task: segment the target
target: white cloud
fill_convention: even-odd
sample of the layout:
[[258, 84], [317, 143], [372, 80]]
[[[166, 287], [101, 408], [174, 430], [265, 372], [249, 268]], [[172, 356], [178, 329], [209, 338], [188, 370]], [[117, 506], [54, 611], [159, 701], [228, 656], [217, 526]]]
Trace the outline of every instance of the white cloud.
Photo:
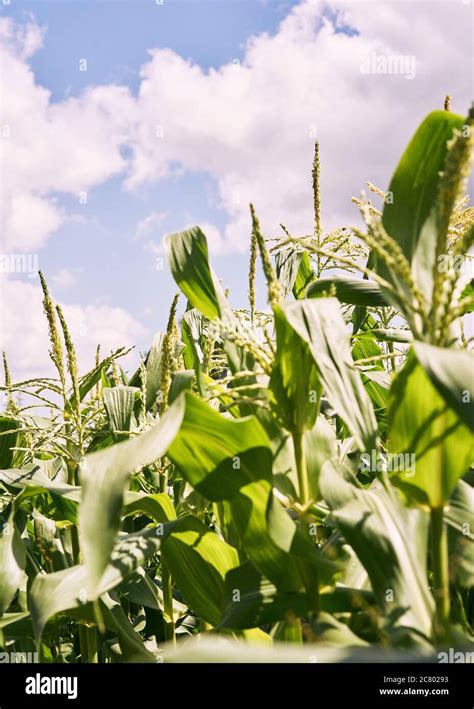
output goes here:
[[[34, 283], [13, 279], [4, 275], [0, 279], [1, 311], [0, 350], [6, 350], [13, 376], [18, 379], [36, 376], [53, 375], [53, 368], [48, 354], [49, 344], [46, 320], [42, 306], [42, 295], [38, 280]], [[139, 341], [150, 337], [150, 333], [135, 318], [122, 308], [93, 303], [84, 306], [75, 304], [61, 304], [76, 347], [80, 369], [82, 373], [93, 367], [97, 345], [101, 344], [101, 350], [103, 357], [110, 351], [119, 347], [136, 345]]]
[[127, 88], [111, 85], [87, 88], [80, 96], [56, 103], [52, 103], [50, 92], [38, 85], [27, 61], [40, 47], [43, 39], [43, 31], [31, 22], [24, 25], [16, 24], [9, 18], [0, 18], [0, 60], [2, 67], [1, 159], [3, 176], [1, 201], [2, 247], [9, 251], [27, 251], [36, 250], [44, 246], [49, 236], [68, 218], [55, 200], [55, 194], [63, 192], [79, 196], [80, 192], [88, 190], [125, 169], [126, 161], [120, 151], [126, 140], [126, 131], [133, 113], [133, 101]]
[[156, 228], [160, 225], [166, 216], [166, 214], [162, 212], [153, 211], [137, 223], [137, 224], [133, 238], [134, 242], [140, 240], [151, 235]]
[[66, 288], [76, 283], [77, 279], [76, 275], [71, 271], [65, 268], [61, 268], [52, 276], [52, 280], [54, 284], [62, 288]]
[[[133, 189], [174, 172], [178, 163], [184, 171], [206, 171], [216, 178], [222, 206], [230, 218], [220, 250], [243, 250], [247, 248], [250, 225], [248, 202], [253, 201], [268, 237], [278, 231], [279, 222], [285, 223], [294, 233], [308, 233], [312, 228], [311, 168], [314, 130], [321, 144], [323, 205], [323, 216], [326, 228], [357, 222], [358, 216], [349, 199], [363, 188], [368, 178], [384, 189], [407, 141], [424, 115], [434, 108], [442, 107], [445, 93], [452, 93], [454, 110], [466, 112], [470, 98], [469, 72], [464, 69], [466, 57], [471, 56], [470, 8], [460, 2], [433, 2], [428, 5], [423, 2], [364, 2], [307, 0], [295, 8], [283, 21], [274, 37], [265, 34], [249, 39], [241, 65], [231, 63], [206, 71], [168, 49], [153, 49], [150, 61], [142, 67], [137, 114], [139, 118], [132, 138], [133, 158], [126, 186]], [[411, 81], [399, 74], [379, 75], [361, 73], [361, 61], [373, 52], [387, 56], [414, 56], [416, 72]], [[352, 37], [336, 29], [348, 24], [359, 32]]]

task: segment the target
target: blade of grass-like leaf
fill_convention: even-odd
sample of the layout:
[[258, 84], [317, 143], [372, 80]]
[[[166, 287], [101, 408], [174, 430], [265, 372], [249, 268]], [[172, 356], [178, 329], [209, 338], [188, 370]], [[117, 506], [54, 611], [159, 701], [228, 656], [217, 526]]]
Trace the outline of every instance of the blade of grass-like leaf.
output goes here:
[[83, 489], [83, 495], [79, 513], [81, 548], [89, 574], [91, 588], [97, 587], [109, 561], [119, 527], [125, 489], [130, 476], [135, 471], [154, 462], [164, 455], [180, 426], [184, 409], [178, 400], [170, 408], [159, 422], [151, 429], [132, 439], [93, 453], [85, 457], [80, 467], [80, 478]]
[[224, 594], [224, 580], [227, 572], [239, 564], [237, 551], [219, 537], [202, 522], [190, 514], [171, 524], [170, 531], [163, 543], [163, 554], [175, 583], [190, 607], [201, 617], [215, 627], [219, 623]]
[[335, 288], [335, 295], [341, 303], [350, 304], [358, 306], [377, 307], [389, 305], [384, 297], [379, 284], [375, 281], [353, 278], [338, 276], [340, 277], [329, 277], [321, 278], [311, 283], [307, 290], [307, 298], [318, 298], [329, 292], [333, 288]]
[[349, 333], [346, 329], [337, 299], [332, 298], [306, 300], [283, 306], [282, 309], [288, 322], [294, 330], [308, 345], [314, 359], [324, 391], [331, 405], [346, 425], [354, 437], [357, 446], [362, 450], [375, 448], [377, 441], [377, 425], [371, 401], [364, 388], [359, 374], [355, 369], [351, 354]]
[[400, 609], [401, 615], [396, 622], [415, 629], [430, 637], [434, 605], [427, 583], [426, 568], [428, 525], [429, 518], [427, 514], [418, 510], [404, 508], [394, 496], [390, 497], [379, 483], [369, 490], [358, 488], [343, 478], [337, 467], [338, 461], [328, 461], [323, 467], [320, 479], [321, 490], [332, 511], [331, 517], [357, 555], [368, 574], [377, 602], [388, 617], [396, 609]]
[[456, 350], [437, 347], [420, 342], [416, 342], [413, 348], [417, 358], [432, 383], [441, 395], [457, 414], [464, 423], [474, 432], [474, 355], [468, 350]]

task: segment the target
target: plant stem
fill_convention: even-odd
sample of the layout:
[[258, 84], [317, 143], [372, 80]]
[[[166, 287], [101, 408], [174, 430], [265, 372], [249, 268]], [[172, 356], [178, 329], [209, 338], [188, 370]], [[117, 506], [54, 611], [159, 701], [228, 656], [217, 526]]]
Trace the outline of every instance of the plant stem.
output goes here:
[[78, 629], [79, 643], [81, 659], [81, 663], [87, 662], [88, 654], [88, 647], [87, 630], [85, 626], [79, 623], [77, 625]]
[[165, 639], [175, 644], [175, 628], [173, 610], [172, 579], [169, 569], [165, 561], [162, 556], [161, 565], [161, 569], [163, 593], [164, 619]]
[[[309, 506], [310, 498], [309, 482], [304, 447], [304, 433], [297, 431], [292, 434], [297, 472], [299, 492], [299, 502], [304, 507]], [[312, 604], [313, 615], [317, 617], [320, 610], [319, 575], [316, 566], [311, 569], [311, 573], [307, 573], [307, 570], [303, 570], [304, 581], [307, 592], [310, 597]], [[311, 539], [309, 523], [303, 514], [300, 521], [301, 531]]]
[[304, 450], [304, 440], [303, 433], [297, 431], [292, 434], [294, 449], [295, 460], [297, 472], [299, 492], [299, 503], [304, 506], [308, 504], [310, 500], [310, 496], [306, 460]]
[[443, 507], [431, 508], [431, 545], [433, 577], [434, 581], [433, 590], [435, 601], [435, 611], [434, 634], [438, 641], [447, 640], [449, 632], [450, 600], [449, 595], [449, 577], [447, 532], [443, 515], [444, 511]]
[[87, 651], [87, 659], [88, 663], [98, 663], [98, 652], [97, 633], [97, 629], [94, 627], [86, 627]]

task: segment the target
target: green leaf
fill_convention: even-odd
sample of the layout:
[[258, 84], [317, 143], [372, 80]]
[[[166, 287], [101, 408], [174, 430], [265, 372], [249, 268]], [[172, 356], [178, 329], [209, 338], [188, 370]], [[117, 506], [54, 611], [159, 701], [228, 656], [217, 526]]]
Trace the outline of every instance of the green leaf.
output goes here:
[[299, 300], [306, 297], [307, 286], [316, 278], [312, 268], [310, 258], [307, 252], [305, 251], [302, 256], [297, 273], [293, 289], [293, 294], [295, 299]]
[[[120, 348], [105, 358], [93, 369], [80, 379], [79, 388], [80, 400], [83, 401], [86, 396], [101, 379], [110, 365], [120, 356], [126, 354], [127, 350], [124, 348]], [[75, 408], [76, 403], [74, 395], [68, 400], [67, 408], [70, 410]]]
[[289, 324], [302, 340], [307, 343], [314, 359], [325, 394], [331, 405], [352, 434], [359, 449], [371, 449], [375, 447], [377, 439], [377, 426], [371, 402], [365, 390], [359, 374], [355, 368], [351, 355], [350, 338], [340, 311], [338, 300], [331, 298], [307, 300], [283, 306], [284, 313]]
[[36, 575], [30, 594], [30, 607], [36, 639], [41, 638], [46, 622], [55, 614], [73, 609], [89, 603], [114, 588], [134, 572], [144, 561], [152, 556], [159, 550], [164, 534], [160, 527], [152, 527], [130, 535], [121, 535], [111, 557], [111, 563], [106, 567], [98, 585], [91, 585], [87, 567], [81, 564], [53, 573]]
[[163, 523], [176, 519], [176, 513], [171, 499], [167, 493], [147, 494], [129, 491], [125, 495], [125, 503], [124, 514], [129, 515], [140, 513], [144, 514], [156, 522]]
[[[146, 381], [146, 410], [149, 411], [152, 407], [156, 400], [161, 384], [162, 345], [165, 334], [161, 332], [157, 332], [154, 337], [151, 347], [145, 359]], [[129, 386], [141, 388], [142, 384], [142, 377], [141, 370], [139, 367], [129, 382]]]
[[199, 616], [214, 626], [219, 624], [224, 594], [224, 580], [227, 572], [239, 564], [237, 551], [195, 517], [186, 515], [170, 525], [170, 531], [163, 543], [162, 551], [174, 581], [188, 604]]
[[[382, 221], [386, 231], [399, 245], [411, 265], [413, 261], [416, 280], [426, 297], [431, 297], [433, 269], [435, 265], [436, 247], [436, 233], [433, 216], [435, 211], [441, 172], [444, 166], [447, 153], [447, 143], [452, 138], [455, 128], [460, 129], [464, 122], [463, 117], [447, 111], [434, 111], [428, 115], [418, 128], [406, 149], [396, 169], [389, 186], [390, 199], [385, 202]], [[379, 263], [378, 270], [383, 277], [393, 281], [392, 277], [383, 265]]]
[[444, 513], [444, 519], [448, 526], [448, 538], [451, 581], [459, 583], [462, 587], [470, 589], [474, 586], [474, 531], [473, 526], [474, 504], [474, 490], [465, 482], [460, 480], [454, 489]]
[[[0, 418], [0, 469], [5, 469], [10, 468], [13, 464], [15, 453], [12, 448], [20, 444], [18, 442], [20, 434], [15, 429], [20, 429], [20, 424], [14, 419], [8, 416], [2, 415]], [[11, 433], [5, 434], [6, 431], [12, 431]]]
[[276, 274], [283, 291], [283, 297], [286, 298], [291, 291], [294, 296], [297, 300], [305, 296], [306, 289], [310, 282], [315, 278], [307, 251], [298, 250], [288, 250], [277, 252], [275, 260]]
[[103, 400], [110, 427], [115, 440], [120, 440], [127, 439], [126, 432], [132, 430], [132, 420], [135, 403], [141, 391], [135, 387], [125, 386], [121, 386], [105, 388], [103, 394]]
[[179, 428], [183, 412], [179, 402], [175, 402], [156, 425], [144, 433], [130, 440], [116, 444], [108, 448], [87, 455], [80, 466], [80, 477], [83, 489], [83, 495], [79, 513], [81, 547], [89, 573], [91, 588], [97, 587], [109, 561], [119, 527], [125, 488], [130, 476], [133, 472], [151, 464], [163, 456]]
[[313, 356], [307, 344], [294, 330], [287, 320], [284, 308], [276, 307], [274, 311], [277, 348], [269, 384], [270, 402], [275, 414], [281, 421], [285, 428], [291, 432], [303, 432], [311, 428], [316, 420], [321, 393], [321, 386]]
[[350, 304], [358, 306], [376, 307], [388, 305], [379, 285], [376, 281], [339, 276], [321, 278], [313, 282], [308, 288], [307, 293], [307, 298], [318, 298], [329, 292], [331, 288], [335, 288], [335, 295], [341, 303]]
[[241, 543], [249, 557], [258, 569], [279, 588], [289, 591], [300, 590], [304, 587], [301, 565], [320, 566], [328, 579], [333, 567], [321, 560], [314, 545], [304, 536], [273, 495], [272, 454], [270, 440], [255, 416], [237, 420], [227, 419], [215, 412], [212, 408], [189, 393], [184, 393], [185, 412], [181, 429], [166, 453], [188, 482], [201, 494], [215, 502], [225, 501]]
[[225, 591], [223, 599], [224, 608], [219, 628], [238, 630], [256, 627], [273, 623], [291, 616], [302, 617], [308, 614], [312, 608], [307, 594], [295, 592], [281, 592], [269, 581], [263, 577], [252, 563], [248, 561], [243, 564], [229, 571], [225, 579]]
[[398, 373], [391, 390], [389, 406], [389, 438], [390, 452], [397, 455], [408, 454], [416, 464], [407, 470], [395, 472], [393, 480], [404, 492], [412, 502], [421, 502], [435, 508], [444, 506], [458, 480], [467, 470], [472, 459], [472, 438], [466, 426], [433, 385], [424, 370], [411, 353], [402, 371]]
[[194, 369], [185, 369], [174, 373], [171, 385], [168, 400], [170, 404], [176, 399], [177, 399], [182, 392], [187, 390], [191, 390], [194, 373]]
[[418, 341], [414, 345], [414, 351], [418, 360], [433, 384], [441, 395], [469, 428], [474, 432], [474, 355], [468, 350], [456, 350], [436, 347]]
[[0, 516], [0, 618], [10, 605], [17, 591], [24, 582], [26, 578], [25, 572], [26, 560], [26, 550], [15, 523], [15, 505], [12, 505], [8, 516], [4, 521]]
[[174, 279], [193, 307], [198, 308], [210, 320], [220, 316], [223, 310], [227, 309], [226, 299], [219, 283], [209, 263], [207, 240], [200, 228], [196, 226], [188, 230], [169, 235], [165, 240], [165, 248], [168, 261]]
[[338, 469], [340, 464], [335, 460], [326, 462], [321, 473], [320, 482], [321, 491], [332, 512], [330, 519], [341, 531], [367, 572], [377, 601], [388, 617], [396, 608], [401, 612], [395, 623], [416, 629], [428, 637], [431, 633], [431, 627], [434, 604], [428, 588], [426, 567], [428, 526], [429, 516], [423, 511], [404, 508], [394, 494], [390, 495], [377, 481], [369, 491], [358, 487], [346, 480]]

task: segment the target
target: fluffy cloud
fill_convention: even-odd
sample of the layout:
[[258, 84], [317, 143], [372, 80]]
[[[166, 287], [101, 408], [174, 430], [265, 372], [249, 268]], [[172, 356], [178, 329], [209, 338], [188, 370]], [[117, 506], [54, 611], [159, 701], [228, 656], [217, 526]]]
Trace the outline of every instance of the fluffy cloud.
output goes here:
[[[6, 352], [15, 378], [26, 378], [43, 375], [53, 375], [53, 368], [48, 354], [49, 343], [46, 319], [43, 312], [41, 290], [37, 279], [33, 282], [14, 280], [3, 274], [0, 278], [0, 320], [2, 326], [0, 330], [0, 349]], [[94, 366], [96, 348], [99, 343], [103, 355], [118, 347], [135, 345], [140, 339], [151, 335], [138, 321], [123, 309], [100, 304], [78, 305], [61, 304], [76, 347], [81, 373]]]
[[[402, 149], [422, 117], [433, 108], [442, 107], [445, 92], [453, 95], [453, 108], [464, 113], [469, 103], [469, 72], [462, 70], [470, 53], [469, 7], [460, 2], [427, 3], [421, 2], [364, 2], [305, 0], [290, 13], [273, 36], [265, 34], [249, 39], [242, 63], [233, 62], [208, 72], [166, 48], [151, 51], [151, 61], [142, 67], [136, 126], [132, 138], [133, 158], [126, 185], [132, 189], [168, 175], [179, 165], [182, 170], [205, 171], [216, 177], [221, 204], [230, 219], [220, 249], [241, 250], [247, 248], [249, 227], [248, 202], [254, 202], [267, 234], [277, 231], [281, 221], [295, 233], [308, 233], [312, 227], [310, 176], [314, 136], [320, 140], [322, 160], [323, 217], [327, 228], [357, 221], [357, 215], [350, 202], [351, 195], [358, 194], [368, 179], [385, 188]], [[387, 63], [402, 55], [407, 58], [407, 73], [363, 73], [368, 60], [382, 56]]]
[[112, 85], [88, 88], [82, 95], [52, 104], [50, 92], [37, 84], [28, 63], [30, 57], [42, 44], [44, 32], [34, 24], [18, 25], [8, 18], [1, 18], [0, 23], [0, 61], [2, 65], [2, 124], [1, 158], [3, 175], [1, 204], [2, 248], [7, 251], [27, 252], [37, 250], [44, 246], [49, 236], [67, 219], [55, 198], [56, 193], [80, 194], [125, 169], [126, 164], [121, 151], [126, 141], [127, 131], [134, 109], [133, 102], [127, 88]]

